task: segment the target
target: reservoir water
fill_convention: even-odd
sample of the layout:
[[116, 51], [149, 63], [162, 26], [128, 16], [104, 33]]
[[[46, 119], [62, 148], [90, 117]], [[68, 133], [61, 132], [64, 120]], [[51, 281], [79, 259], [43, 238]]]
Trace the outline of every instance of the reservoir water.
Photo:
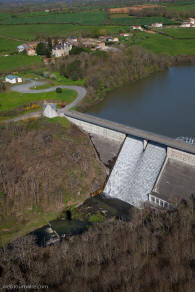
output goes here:
[[104, 101], [88, 110], [88, 113], [102, 118], [152, 132], [163, 135], [175, 138], [180, 136], [195, 137], [195, 66], [181, 66], [170, 68], [169, 70], [152, 75], [148, 78], [131, 83], [127, 86], [113, 91], [108, 94]]

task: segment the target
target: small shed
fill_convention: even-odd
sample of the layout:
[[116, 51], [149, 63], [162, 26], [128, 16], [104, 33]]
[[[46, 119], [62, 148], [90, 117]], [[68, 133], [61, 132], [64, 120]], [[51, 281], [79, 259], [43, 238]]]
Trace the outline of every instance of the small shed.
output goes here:
[[5, 77], [5, 81], [8, 83], [14, 84], [18, 83], [22, 83], [23, 81], [24, 80], [20, 77], [15, 75], [10, 74]]
[[48, 118], [54, 118], [58, 116], [58, 114], [56, 110], [56, 104], [52, 103], [46, 103], [44, 104], [43, 105], [43, 116], [47, 117]]

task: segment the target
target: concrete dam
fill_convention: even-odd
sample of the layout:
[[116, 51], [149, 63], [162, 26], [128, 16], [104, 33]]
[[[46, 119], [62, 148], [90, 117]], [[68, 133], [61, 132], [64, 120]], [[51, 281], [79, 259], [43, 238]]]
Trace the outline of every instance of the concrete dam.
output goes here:
[[91, 116], [75, 112], [65, 112], [66, 118], [92, 136], [98, 136], [105, 140], [109, 140], [110, 146], [114, 143], [119, 143], [117, 159], [105, 186], [104, 191], [106, 196], [122, 200], [138, 208], [142, 208], [145, 202], [149, 201], [164, 207], [170, 202], [172, 193], [179, 194], [182, 185], [184, 190], [195, 194], [195, 147], [184, 142], [165, 137], [152, 133], [104, 120]]

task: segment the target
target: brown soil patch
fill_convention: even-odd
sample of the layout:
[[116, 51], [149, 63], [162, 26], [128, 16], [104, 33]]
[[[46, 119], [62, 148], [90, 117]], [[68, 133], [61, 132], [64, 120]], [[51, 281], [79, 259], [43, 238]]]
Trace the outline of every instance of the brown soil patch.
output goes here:
[[156, 32], [151, 30], [143, 30], [146, 32], [152, 34], [156, 34]]
[[118, 13], [121, 14], [121, 13], [123, 14], [127, 14], [131, 11], [140, 11], [147, 8], [149, 9], [158, 7], [162, 7], [164, 6], [154, 5], [137, 5], [128, 7], [117, 8], [113, 8], [109, 9], [109, 13], [112, 14]]

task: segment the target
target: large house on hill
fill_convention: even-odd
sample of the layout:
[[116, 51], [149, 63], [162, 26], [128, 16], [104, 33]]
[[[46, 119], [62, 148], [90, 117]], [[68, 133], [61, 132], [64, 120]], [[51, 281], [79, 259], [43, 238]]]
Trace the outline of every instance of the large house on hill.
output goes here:
[[72, 44], [68, 43], [69, 42], [65, 42], [61, 44], [57, 44], [52, 50], [52, 55], [57, 58], [57, 57], [61, 57], [69, 55], [69, 53], [72, 49]]

